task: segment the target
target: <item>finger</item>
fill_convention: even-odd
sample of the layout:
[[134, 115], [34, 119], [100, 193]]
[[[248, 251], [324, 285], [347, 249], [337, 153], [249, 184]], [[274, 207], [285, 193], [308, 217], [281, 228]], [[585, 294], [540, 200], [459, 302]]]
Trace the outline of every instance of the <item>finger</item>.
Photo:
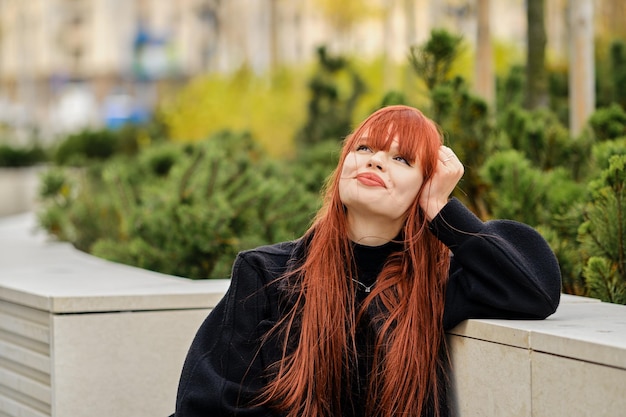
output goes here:
[[443, 162], [448, 156], [449, 154], [448, 148], [444, 146], [440, 146], [438, 154], [438, 159]]
[[439, 160], [444, 163], [445, 163], [455, 158], [456, 158], [456, 156], [454, 152], [448, 147], [442, 145], [439, 149]]

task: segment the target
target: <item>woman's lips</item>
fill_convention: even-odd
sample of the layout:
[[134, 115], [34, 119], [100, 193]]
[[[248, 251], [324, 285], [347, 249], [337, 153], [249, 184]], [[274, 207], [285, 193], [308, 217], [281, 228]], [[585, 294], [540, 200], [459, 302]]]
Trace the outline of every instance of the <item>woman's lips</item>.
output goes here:
[[364, 185], [369, 186], [373, 186], [386, 187], [384, 182], [378, 175], [371, 173], [361, 173], [363, 174], [358, 174], [356, 177], [357, 180]]

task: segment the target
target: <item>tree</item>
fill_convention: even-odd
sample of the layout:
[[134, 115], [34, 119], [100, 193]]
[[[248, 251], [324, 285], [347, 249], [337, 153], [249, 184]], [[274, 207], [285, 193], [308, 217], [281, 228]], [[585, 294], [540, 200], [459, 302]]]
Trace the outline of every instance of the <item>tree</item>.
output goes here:
[[275, 70], [279, 62], [279, 29], [280, 25], [279, 12], [279, 6], [278, 4], [280, 0], [269, 0], [269, 44], [270, 46], [269, 51], [270, 57], [269, 55], [270, 70]]
[[394, 81], [393, 83], [392, 57], [389, 53], [394, 40], [393, 33], [393, 12], [395, 1], [393, 0], [384, 0], [383, 13], [383, 52], [382, 50], [383, 58], [383, 83], [385, 90], [395, 89]]
[[[409, 48], [417, 42], [416, 13], [415, 0], [403, 0], [403, 12], [405, 19], [405, 38], [406, 44]], [[411, 85], [410, 81], [413, 74], [411, 68], [407, 67], [405, 71], [405, 90], [409, 89]]]
[[593, 7], [593, 0], [570, 0], [569, 27], [570, 48], [569, 52], [570, 56], [569, 65], [570, 70], [569, 79], [570, 93], [569, 97], [570, 119], [570, 129], [573, 135], [578, 135], [582, 130], [589, 117], [594, 111], [595, 103], [595, 77], [594, 54]]
[[411, 46], [410, 51], [409, 62], [417, 75], [423, 79], [429, 91], [432, 91], [435, 86], [449, 80], [451, 67], [454, 61], [459, 55], [462, 41], [462, 37], [454, 35], [445, 30], [437, 29], [433, 29], [428, 41], [422, 45], [417, 45]]
[[547, 87], [547, 74], [545, 66], [545, 50], [547, 39], [544, 20], [544, 0], [527, 0], [527, 47], [526, 88], [525, 107], [531, 110], [543, 107], [547, 107], [548, 102]]
[[300, 144], [311, 145], [316, 144], [328, 139], [341, 140], [350, 132], [353, 112], [358, 101], [366, 90], [366, 85], [347, 59], [341, 56], [331, 56], [324, 47], [319, 47], [317, 51], [319, 62], [318, 70], [309, 82], [309, 88], [311, 96], [307, 108], [307, 121], [296, 137], [296, 141]]
[[477, 31], [477, 45], [475, 65], [475, 91], [481, 97], [492, 107], [495, 103], [495, 80], [493, 70], [493, 56], [490, 31], [490, 17], [491, 13], [490, 0], [478, 0], [477, 7], [478, 12]]

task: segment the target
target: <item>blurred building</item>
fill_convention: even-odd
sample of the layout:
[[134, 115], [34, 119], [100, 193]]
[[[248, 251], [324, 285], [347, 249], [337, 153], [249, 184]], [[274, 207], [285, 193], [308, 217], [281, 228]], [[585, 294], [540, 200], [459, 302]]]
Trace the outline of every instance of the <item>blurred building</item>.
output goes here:
[[[334, 51], [369, 56], [385, 54], [389, 59], [406, 60], [409, 46], [427, 38], [431, 28], [443, 26], [463, 34], [472, 42], [475, 30], [475, 2], [467, 0], [369, 0], [371, 12], [356, 19], [333, 20], [332, 2], [314, 0], [0, 0], [0, 124], [26, 129], [36, 127], [44, 138], [86, 126], [117, 125], [128, 120], [141, 120], [149, 116], [163, 83], [183, 80], [203, 72], [229, 72], [246, 65], [259, 73], [278, 65], [311, 60], [316, 46], [324, 44]], [[523, 44], [525, 33], [524, 0], [492, 0], [492, 35]]]

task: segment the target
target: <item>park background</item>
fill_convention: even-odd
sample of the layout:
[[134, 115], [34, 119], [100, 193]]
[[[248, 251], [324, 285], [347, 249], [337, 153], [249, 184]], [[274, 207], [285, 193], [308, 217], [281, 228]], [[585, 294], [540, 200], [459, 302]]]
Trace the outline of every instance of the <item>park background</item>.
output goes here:
[[0, 118], [1, 130], [0, 166], [42, 166], [37, 211], [40, 225], [52, 235], [96, 256], [165, 273], [195, 279], [227, 277], [236, 252], [255, 246], [298, 237], [307, 227], [319, 204], [319, 191], [335, 162], [341, 139], [367, 114], [385, 104], [403, 103], [417, 106], [441, 125], [447, 141], [467, 167], [456, 195], [484, 219], [509, 218], [529, 223], [544, 235], [560, 260], [565, 292], [626, 304], [626, 225], [624, 187], [626, 180], [626, 5], [618, 0], [472, 1], [313, 0], [205, 1], [4, 1], [0, 2]]

